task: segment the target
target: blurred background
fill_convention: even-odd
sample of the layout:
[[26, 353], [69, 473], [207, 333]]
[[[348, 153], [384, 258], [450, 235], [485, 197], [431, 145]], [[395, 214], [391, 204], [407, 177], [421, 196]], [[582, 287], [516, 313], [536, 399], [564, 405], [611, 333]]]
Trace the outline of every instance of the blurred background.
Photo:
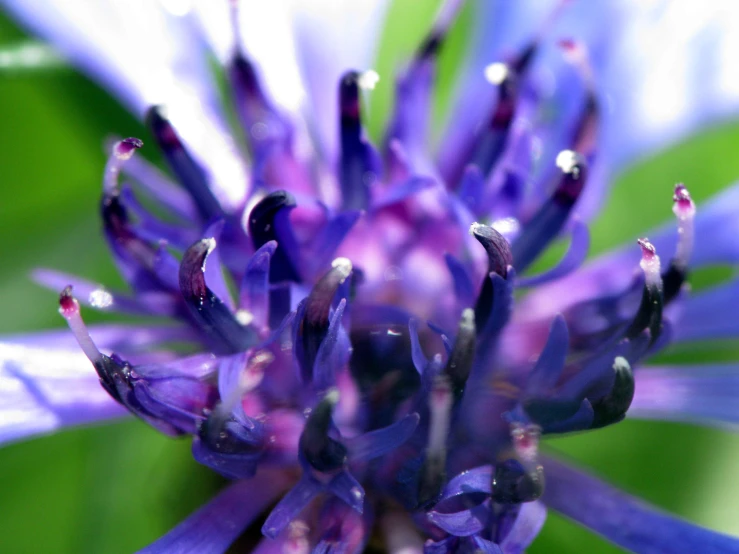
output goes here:
[[[0, 274], [0, 333], [9, 334], [62, 326], [54, 293], [39, 288], [28, 279], [32, 268], [44, 266], [72, 272], [113, 287], [122, 285], [101, 238], [98, 210], [104, 161], [103, 142], [111, 134], [149, 138], [147, 131], [108, 95], [26, 35], [0, 13], [0, 226], [2, 230]], [[166, 439], [138, 421], [129, 420], [102, 427], [81, 428], [4, 447], [0, 453], [0, 551], [9, 553], [42, 552], [114, 553], [135, 551], [157, 538], [207, 499], [223, 484], [216, 475], [192, 461], [189, 442]], [[739, 479], [735, 478], [739, 457], [739, 436], [695, 426], [628, 421], [595, 433], [546, 441], [546, 448], [561, 452], [618, 486], [676, 514], [716, 530], [739, 535]], [[591, 256], [643, 234], [646, 230], [670, 217], [670, 190], [675, 182], [685, 181], [698, 204], [739, 178], [739, 123], [729, 122], [698, 134], [626, 170], [617, 178], [605, 212], [593, 226]], [[369, 101], [369, 130], [376, 139], [388, 112], [394, 72], [420, 42], [438, 3], [396, 0], [390, 11], [375, 67], [381, 78]], [[552, 513], [529, 553], [618, 552], [616, 548]], [[464, 11], [443, 53], [435, 114], [443, 114], [449, 100], [450, 86], [466, 44], [465, 28], [473, 14]], [[723, 344], [705, 344], [687, 351], [671, 351], [659, 360], [673, 362], [736, 360], [739, 350]], [[731, 268], [696, 274], [692, 283], [700, 288], [729, 277]], [[111, 318], [87, 311], [84, 316], [90, 323]], [[155, 148], [146, 148], [143, 154], [156, 161]]]

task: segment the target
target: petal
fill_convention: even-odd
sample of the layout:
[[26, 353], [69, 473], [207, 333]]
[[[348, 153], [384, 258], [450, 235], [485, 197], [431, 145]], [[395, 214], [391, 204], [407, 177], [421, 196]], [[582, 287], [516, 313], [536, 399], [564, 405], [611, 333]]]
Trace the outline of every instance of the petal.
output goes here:
[[484, 503], [463, 511], [452, 513], [441, 513], [434, 511], [429, 512], [427, 516], [430, 521], [448, 533], [457, 536], [468, 536], [476, 534], [480, 532], [487, 527], [491, 514], [490, 501], [485, 501]]
[[553, 459], [547, 459], [544, 464], [547, 483], [543, 497], [545, 504], [625, 549], [643, 554], [713, 552], [739, 552], [739, 539], [717, 533], [700, 527], [663, 512], [581, 471]]
[[347, 447], [352, 461], [364, 461], [380, 457], [404, 444], [414, 432], [419, 422], [419, 414], [413, 413], [386, 427], [352, 438], [343, 440]]
[[143, 0], [103, 0], [92, 5], [84, 0], [55, 0], [42, 4], [17, 0], [3, 0], [5, 8], [32, 31], [50, 42], [75, 64], [113, 93], [136, 114], [141, 117], [149, 106], [162, 103], [167, 105], [169, 115], [181, 135], [204, 164], [210, 174], [211, 186], [227, 205], [236, 206], [243, 199], [248, 181], [245, 170], [218, 108], [218, 93], [210, 76], [205, 48], [193, 33], [188, 18], [175, 16], [164, 8], [162, 3]]
[[648, 367], [635, 373], [636, 390], [628, 416], [639, 419], [651, 419], [697, 423], [721, 427], [731, 430], [739, 430], [739, 404], [736, 400], [739, 396], [739, 365], [718, 365], [663, 367]]
[[[353, 69], [363, 71], [370, 68], [374, 55], [380, 28], [388, 4], [388, 0], [355, 0], [339, 2], [335, 0], [293, 0], [291, 8], [296, 49], [309, 102], [308, 111], [313, 117], [312, 124], [315, 128], [327, 159], [333, 162], [338, 148], [337, 132], [339, 121], [337, 93], [340, 78], [345, 71]], [[271, 35], [268, 39], [273, 44]]]
[[287, 493], [273, 509], [267, 518], [262, 528], [262, 532], [266, 537], [275, 538], [313, 499], [315, 496], [324, 491], [324, 487], [314, 479], [304, 475], [302, 479]]
[[33, 435], [47, 433], [64, 427], [92, 423], [122, 416], [128, 413], [110, 397], [101, 386], [98, 377], [89, 361], [79, 348], [39, 348], [11, 342], [0, 342], [0, 443], [16, 441]]
[[532, 542], [539, 533], [546, 519], [546, 509], [543, 503], [539, 501], [534, 501], [521, 504], [520, 510], [513, 525], [506, 536], [500, 543], [501, 548], [504, 554], [521, 554]]
[[739, 280], [735, 280], [689, 296], [680, 306], [678, 319], [674, 325], [674, 342], [684, 342], [711, 339], [723, 339], [736, 337], [739, 333], [739, 320], [736, 315], [739, 304]]
[[143, 554], [170, 554], [194, 552], [201, 554], [219, 554], [226, 551], [229, 546], [253, 520], [283, 492], [289, 481], [283, 473], [273, 472], [265, 473], [253, 479], [235, 482], [222, 491], [208, 503], [195, 512], [164, 536], [138, 553]]
[[590, 236], [587, 226], [577, 219], [573, 223], [571, 234], [571, 241], [567, 252], [563, 258], [558, 262], [556, 266], [538, 275], [520, 278], [516, 286], [523, 287], [532, 287], [563, 278], [581, 266], [587, 257], [590, 240]]

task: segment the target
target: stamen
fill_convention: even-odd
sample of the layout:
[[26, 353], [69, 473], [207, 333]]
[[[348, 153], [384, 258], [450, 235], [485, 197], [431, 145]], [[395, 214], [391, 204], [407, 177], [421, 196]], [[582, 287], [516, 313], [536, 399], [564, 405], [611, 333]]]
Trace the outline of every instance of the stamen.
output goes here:
[[561, 171], [556, 188], [552, 196], [544, 203], [523, 228], [521, 233], [512, 245], [512, 252], [513, 262], [518, 272], [522, 271], [531, 264], [559, 233], [566, 222], [573, 207], [580, 196], [588, 177], [587, 163], [584, 157], [579, 153], [572, 150], [564, 150], [557, 155], [556, 164]]
[[133, 155], [135, 151], [143, 146], [143, 142], [139, 139], [130, 137], [122, 140], [115, 143], [110, 156], [106, 164], [104, 179], [104, 194], [111, 194], [118, 190], [118, 178], [122, 167]]
[[256, 344], [258, 338], [255, 331], [250, 327], [242, 326], [224, 303], [207, 286], [205, 279], [205, 264], [207, 256], [216, 246], [215, 240], [211, 238], [199, 240], [184, 253], [179, 272], [179, 285], [184, 299], [191, 313], [199, 328], [211, 342], [214, 349], [221, 353], [230, 354], [244, 351]]
[[459, 324], [457, 334], [452, 351], [449, 356], [444, 372], [449, 378], [455, 399], [459, 400], [463, 394], [466, 383], [471, 371], [475, 356], [476, 342], [475, 316], [473, 309], [467, 308], [462, 312], [462, 316]]
[[493, 284], [489, 275], [494, 273], [506, 279], [508, 275], [508, 268], [513, 262], [510, 246], [505, 238], [497, 231], [491, 227], [477, 223], [473, 223], [470, 228], [470, 234], [475, 237], [485, 249], [488, 256], [488, 276], [485, 277], [474, 308], [475, 316], [475, 325], [478, 331], [483, 329], [489, 318], [493, 308], [492, 303], [494, 291]]
[[68, 286], [60, 293], [59, 302], [59, 312], [66, 320], [80, 347], [84, 353], [93, 364], [98, 364], [102, 361], [103, 356], [93, 342], [85, 325], [81, 317], [79, 304], [72, 294], [72, 287]]
[[344, 210], [359, 209], [365, 209], [370, 203], [370, 187], [378, 177], [379, 171], [377, 155], [363, 135], [361, 120], [360, 97], [360, 88], [361, 74], [356, 71], [349, 71], [342, 76], [339, 86], [340, 142], [339, 179], [342, 195], [342, 206]]
[[637, 240], [643, 253], [640, 264], [645, 276], [645, 284], [640, 305], [636, 315], [625, 335], [628, 339], [633, 339], [640, 335], [644, 329], [649, 328], [651, 335], [651, 342], [654, 342], [661, 332], [663, 303], [664, 305], [662, 278], [660, 274], [660, 260], [654, 247], [647, 238]]
[[193, 199], [202, 219], [207, 222], [224, 217], [224, 212], [219, 202], [213, 194], [204, 171], [185, 148], [169, 120], [165, 116], [161, 106], [153, 106], [147, 111], [146, 122], [172, 171]]
[[299, 448], [306, 461], [316, 470], [323, 473], [329, 473], [340, 469], [345, 465], [348, 453], [347, 449], [343, 444], [329, 436], [329, 431], [332, 425], [332, 419], [333, 411], [339, 400], [339, 390], [334, 388], [329, 390], [324, 397], [311, 412], [309, 416], [299, 440]]
[[596, 429], [621, 421], [625, 417], [626, 413], [630, 406], [634, 396], [635, 388], [634, 376], [629, 363], [624, 357], [619, 356], [614, 359], [613, 368], [615, 376], [613, 385], [609, 393], [599, 401], [593, 402], [594, 418], [591, 428]]
[[453, 399], [450, 381], [446, 375], [442, 374], [435, 377], [428, 401], [430, 416], [428, 440], [428, 444], [420, 476], [418, 492], [418, 506], [426, 506], [436, 500], [440, 494], [446, 479], [447, 440], [449, 432]]
[[329, 315], [332, 302], [338, 289], [352, 272], [352, 264], [347, 258], [337, 258], [332, 264], [332, 268], [316, 283], [305, 301], [302, 320], [298, 323], [297, 336], [299, 343], [296, 353], [302, 373], [303, 379], [307, 382], [311, 382], [313, 377], [313, 367], [321, 344], [328, 332], [329, 326]]
[[[274, 191], [263, 198], [256, 204], [249, 214], [248, 223], [249, 234], [255, 249], [259, 249], [272, 240], [277, 242], [277, 247], [270, 261], [269, 274], [269, 282], [274, 285], [289, 281], [296, 282], [301, 282], [300, 274], [295, 262], [299, 250], [289, 218], [289, 213], [296, 205], [293, 196], [284, 191]], [[291, 308], [291, 298], [289, 286], [273, 287], [269, 294], [269, 324], [270, 328], [276, 328]]]
[[678, 224], [678, 239], [676, 251], [667, 270], [662, 276], [664, 284], [664, 297], [665, 303], [669, 303], [679, 293], [684, 282], [687, 277], [688, 267], [694, 244], [694, 219], [696, 208], [687, 189], [681, 182], [675, 185], [673, 197], [673, 212], [677, 218]]

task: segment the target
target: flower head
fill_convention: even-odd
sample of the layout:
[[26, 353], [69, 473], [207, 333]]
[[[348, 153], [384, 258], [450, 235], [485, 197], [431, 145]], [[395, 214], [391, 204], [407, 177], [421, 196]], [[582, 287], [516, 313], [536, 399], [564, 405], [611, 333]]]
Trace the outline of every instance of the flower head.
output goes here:
[[[548, 435], [595, 430], [620, 422], [628, 413], [677, 418], [697, 408], [670, 389], [670, 382], [684, 378], [699, 392], [707, 383], [669, 368], [639, 374], [639, 365], [673, 341], [697, 336], [678, 311], [700, 310], [700, 296], [691, 297], [686, 283], [691, 267], [723, 258], [692, 253], [701, 228], [724, 218], [715, 205], [697, 212], [685, 185], [675, 185], [673, 210], [678, 222], [649, 239], [583, 267], [589, 240], [586, 218], [604, 195], [603, 177], [618, 158], [598, 143], [609, 121], [594, 56], [585, 42], [566, 36], [550, 41], [564, 4], [515, 50], [488, 63], [474, 92], [487, 98], [452, 117], [438, 157], [427, 149], [429, 107], [438, 55], [462, 2], [448, 1], [397, 81], [394, 109], [379, 149], [370, 142], [363, 127], [363, 90], [374, 87], [378, 74], [346, 67], [332, 83], [335, 120], [316, 112], [319, 122], [296, 119], [270, 93], [259, 58], [250, 54], [237, 31], [223, 63], [249, 161], [237, 155], [205, 100], [194, 118], [220, 139], [199, 152], [186, 116], [138, 95], [133, 102], [146, 103], [145, 120], [174, 180], [164, 176], [136, 153], [144, 144], [134, 137], [114, 142], [104, 174], [100, 211], [105, 237], [131, 292], [114, 292], [50, 270], [37, 273], [38, 281], [62, 289], [58, 307], [109, 399], [91, 402], [89, 419], [118, 413], [120, 407], [167, 435], [191, 437], [193, 458], [236, 482], [147, 551], [168, 551], [202, 545], [221, 552], [263, 512], [261, 549], [357, 553], [378, 533], [392, 552], [407, 547], [430, 552], [522, 552], [539, 533], [548, 505], [628, 549], [650, 551], [731, 551], [737, 541], [659, 513], [538, 450]], [[171, 325], [141, 328], [141, 338], [100, 335], [84, 325], [80, 303], [98, 309], [166, 318]], [[552, 269], [532, 275], [530, 269], [555, 238], [569, 235], [570, 249]], [[24, 384], [39, 403], [48, 402], [25, 367], [12, 367], [4, 377]], [[556, 75], [554, 90], [547, 90], [542, 67]], [[234, 1], [230, 14], [238, 31], [240, 4]], [[721, 421], [723, 416], [704, 406], [703, 416]], [[317, 146], [308, 147], [311, 123]], [[10, 427], [10, 437], [22, 436], [24, 430]]]

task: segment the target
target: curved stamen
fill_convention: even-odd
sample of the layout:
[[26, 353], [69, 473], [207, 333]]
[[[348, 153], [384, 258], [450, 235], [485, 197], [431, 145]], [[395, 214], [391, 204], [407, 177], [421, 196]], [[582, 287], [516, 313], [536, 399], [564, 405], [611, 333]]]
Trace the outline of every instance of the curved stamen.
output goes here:
[[206, 222], [224, 217], [223, 209], [211, 190], [205, 173], [199, 165], [184, 146], [171, 123], [165, 116], [161, 106], [153, 106], [147, 111], [146, 122], [172, 171], [193, 199], [202, 219]]
[[505, 238], [497, 231], [491, 227], [477, 223], [473, 223], [470, 228], [470, 232], [484, 248], [488, 256], [488, 276], [485, 277], [474, 308], [475, 316], [475, 326], [479, 330], [484, 328], [493, 310], [493, 298], [494, 294], [493, 285], [489, 274], [494, 273], [506, 279], [508, 275], [508, 268], [513, 262], [510, 246]]
[[523, 228], [521, 233], [512, 245], [513, 262], [516, 268], [520, 272], [530, 265], [559, 233], [566, 222], [573, 207], [580, 196], [587, 180], [588, 173], [587, 164], [584, 157], [578, 152], [571, 150], [564, 150], [559, 153], [556, 160], [556, 165], [561, 171], [556, 188], [553, 194], [540, 208]]
[[325, 274], [314, 286], [303, 305], [303, 316], [297, 324], [297, 339], [299, 344], [295, 351], [300, 366], [303, 379], [307, 382], [311, 382], [313, 378], [313, 369], [321, 344], [326, 337], [329, 329], [330, 321], [329, 315], [332, 303], [338, 289], [352, 272], [352, 264], [347, 258], [337, 258], [332, 264], [332, 269]]
[[207, 256], [215, 247], [215, 240], [211, 238], [201, 240], [192, 245], [184, 254], [179, 271], [179, 283], [182, 294], [191, 314], [201, 330], [211, 343], [214, 348], [221, 353], [229, 354], [245, 351], [256, 343], [258, 338], [254, 330], [249, 327], [242, 326], [223, 302], [208, 287], [205, 281], [205, 264]]
[[596, 148], [598, 128], [600, 123], [600, 108], [595, 89], [593, 72], [586, 47], [582, 42], [566, 39], [558, 43], [565, 53], [565, 57], [576, 66], [582, 78], [586, 88], [586, 98], [572, 138], [572, 149], [586, 156], [591, 164]]
[[299, 448], [302, 455], [312, 468], [322, 473], [329, 473], [341, 469], [345, 465], [348, 455], [348, 450], [343, 444], [328, 435], [331, 428], [333, 411], [339, 400], [339, 393], [337, 389], [331, 389], [311, 412], [309, 416], [299, 440]]
[[363, 75], [356, 71], [349, 71], [342, 76], [339, 85], [340, 142], [339, 179], [341, 188], [343, 209], [366, 209], [370, 204], [371, 195], [370, 187], [380, 174], [377, 155], [363, 134], [361, 120], [360, 97], [360, 82]]
[[601, 399], [592, 403], [594, 414], [594, 419], [591, 428], [595, 429], [616, 423], [624, 419], [633, 399], [635, 391], [635, 383], [633, 374], [629, 362], [623, 357], [619, 356], [614, 359], [613, 367], [614, 373], [614, 382], [612, 387], [608, 394]]
[[673, 197], [673, 212], [677, 218], [678, 224], [678, 239], [676, 251], [667, 270], [662, 276], [664, 284], [664, 302], [668, 303], [677, 296], [687, 276], [689, 260], [692, 254], [694, 239], [694, 220], [696, 208], [687, 189], [681, 182], [675, 185]]
[[94, 364], [100, 363], [103, 357], [102, 353], [98, 349], [92, 340], [80, 314], [80, 307], [78, 302], [72, 294], [72, 287], [68, 286], [60, 293], [59, 302], [59, 312], [67, 322], [77, 341], [80, 347], [89, 360]]

